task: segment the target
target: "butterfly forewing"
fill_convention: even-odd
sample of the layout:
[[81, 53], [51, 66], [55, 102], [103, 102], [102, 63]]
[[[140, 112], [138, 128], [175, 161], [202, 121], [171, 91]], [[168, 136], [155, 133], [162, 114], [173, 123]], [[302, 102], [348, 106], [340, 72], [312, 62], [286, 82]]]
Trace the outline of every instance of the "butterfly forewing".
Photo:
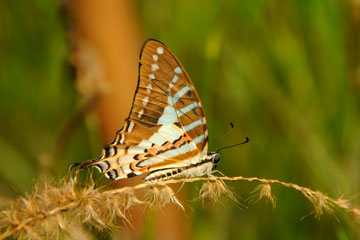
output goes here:
[[133, 176], [157, 169], [185, 166], [196, 161], [203, 154], [207, 152], [207, 146], [208, 136], [205, 115], [200, 99], [191, 80], [182, 65], [166, 46], [155, 40], [148, 40], [144, 45], [140, 55], [139, 74], [138, 84], [130, 113], [123, 127], [117, 134], [113, 142], [104, 147], [102, 156], [98, 159], [83, 163], [82, 168], [96, 166], [101, 172], [105, 172], [107, 177], [113, 179], [119, 179]]

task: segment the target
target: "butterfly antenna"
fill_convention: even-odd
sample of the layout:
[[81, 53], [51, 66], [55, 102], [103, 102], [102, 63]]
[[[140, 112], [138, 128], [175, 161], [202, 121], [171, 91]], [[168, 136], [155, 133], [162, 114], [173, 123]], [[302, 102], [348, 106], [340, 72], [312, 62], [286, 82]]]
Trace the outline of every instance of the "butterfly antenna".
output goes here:
[[221, 148], [216, 151], [218, 152], [225, 149], [230, 148], [244, 144], [249, 142], [249, 138], [247, 137], [244, 139], [246, 140], [240, 143], [224, 147]]
[[218, 152], [218, 148], [219, 146], [224, 140], [232, 131], [234, 127], [233, 123], [230, 122], [230, 124], [231, 128], [225, 133], [219, 142], [216, 148], [216, 151], [214, 152]]

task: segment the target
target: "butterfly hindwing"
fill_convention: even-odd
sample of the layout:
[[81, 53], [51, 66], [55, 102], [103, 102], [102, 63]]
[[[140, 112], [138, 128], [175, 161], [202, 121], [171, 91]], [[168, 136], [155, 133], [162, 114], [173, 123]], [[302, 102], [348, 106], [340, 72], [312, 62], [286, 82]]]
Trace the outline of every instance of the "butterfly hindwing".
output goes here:
[[109, 178], [118, 179], [130, 177], [158, 169], [185, 166], [194, 162], [203, 154], [207, 152], [207, 146], [208, 136], [205, 115], [199, 96], [191, 80], [182, 65], [166, 46], [155, 40], [148, 40], [144, 45], [140, 55], [139, 74], [138, 84], [129, 116], [126, 120], [122, 129], [118, 131], [114, 140], [111, 144], [104, 146], [102, 156], [98, 159], [85, 162], [81, 168], [96, 167]]
[[[118, 133], [113, 143], [104, 146], [102, 156], [96, 161], [85, 167], [95, 166], [110, 179], [118, 179], [125, 178], [137, 175], [160, 168], [165, 165], [169, 167], [183, 167], [192, 163], [193, 159], [200, 155], [200, 151], [183, 130], [174, 124], [158, 126], [156, 131], [152, 133], [151, 137], [146, 139], [142, 138], [144, 132], [150, 130], [142, 124], [134, 126], [134, 134], [125, 131], [127, 125], [129, 125], [129, 119], [125, 124], [125, 128]], [[118, 141], [124, 141], [122, 144]], [[135, 129], [137, 127], [137, 132]]]

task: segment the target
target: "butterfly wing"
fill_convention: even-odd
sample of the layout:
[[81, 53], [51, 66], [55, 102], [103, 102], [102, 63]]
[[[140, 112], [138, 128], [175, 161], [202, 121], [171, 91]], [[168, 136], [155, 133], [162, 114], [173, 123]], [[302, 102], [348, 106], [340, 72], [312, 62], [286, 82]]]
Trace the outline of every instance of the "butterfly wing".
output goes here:
[[170, 50], [163, 44], [155, 40], [148, 40], [144, 45], [140, 57], [139, 77], [138, 86], [134, 97], [133, 106], [130, 115], [130, 119], [137, 121], [149, 126], [158, 125], [176, 124], [184, 129], [193, 140], [200, 136], [195, 142], [199, 149], [203, 149], [207, 142], [207, 127], [204, 110], [203, 110], [199, 96], [190, 78], [181, 64]]
[[184, 166], [197, 161], [201, 155], [207, 152], [208, 135], [205, 114], [199, 97], [190, 78], [181, 64], [168, 48], [163, 44], [155, 40], [148, 40], [144, 45], [140, 54], [139, 75], [138, 84], [130, 113], [122, 129], [118, 131], [114, 140], [111, 144], [104, 146], [101, 157], [84, 163], [80, 168], [97, 167], [100, 171], [105, 173], [108, 178], [115, 179], [127, 178], [157, 169], [172, 167]]

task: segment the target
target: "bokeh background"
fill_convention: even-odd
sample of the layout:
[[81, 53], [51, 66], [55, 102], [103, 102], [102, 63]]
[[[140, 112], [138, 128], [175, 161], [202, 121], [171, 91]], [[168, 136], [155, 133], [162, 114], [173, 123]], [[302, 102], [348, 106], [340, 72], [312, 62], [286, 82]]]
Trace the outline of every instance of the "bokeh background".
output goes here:
[[[128, 114], [137, 80], [138, 55], [142, 44], [147, 38], [155, 38], [165, 43], [178, 57], [189, 73], [199, 93], [206, 111], [210, 136], [210, 150], [214, 149], [229, 127], [229, 122], [233, 122], [236, 128], [221, 145], [230, 145], [249, 137], [251, 142], [240, 147], [224, 150], [218, 169], [228, 176], [254, 176], [291, 182], [324, 192], [333, 197], [344, 196], [359, 205], [360, 174], [360, 2], [355, 0], [340, 1], [330, 0], [276, 0], [272, 1], [252, 0], [169, 1], [165, 0], [52, 1], [2, 0], [0, 5], [0, 206], [5, 207], [8, 200], [31, 191], [33, 184], [44, 176], [59, 180], [67, 175], [68, 166], [74, 162], [80, 162], [99, 156], [103, 144], [110, 142]], [[198, 201], [188, 201], [185, 214], [175, 207], [169, 207], [157, 213], [134, 209], [133, 218], [135, 228], [118, 233], [94, 233], [94, 239], [355, 239], [360, 239], [359, 224], [342, 211], [336, 211], [334, 215], [326, 214], [319, 220], [312, 216], [312, 205], [296, 191], [274, 186], [273, 190], [278, 199], [276, 209], [262, 201], [252, 205], [245, 201], [257, 184], [239, 182], [230, 184], [232, 189], [249, 208], [239, 208], [234, 202], [224, 199], [223, 204], [202, 206]], [[182, 190], [181, 199], [196, 199], [199, 185], [193, 184]], [[132, 183], [123, 180], [117, 187]], [[94, 175], [101, 180], [104, 176]]]

